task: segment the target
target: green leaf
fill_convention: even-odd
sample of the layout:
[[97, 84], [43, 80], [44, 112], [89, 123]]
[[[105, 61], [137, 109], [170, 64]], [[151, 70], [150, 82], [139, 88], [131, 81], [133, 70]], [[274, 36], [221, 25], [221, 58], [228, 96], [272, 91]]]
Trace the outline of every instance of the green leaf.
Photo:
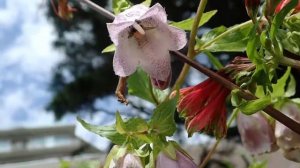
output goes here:
[[116, 116], [116, 130], [121, 134], [126, 134], [131, 135], [137, 133], [142, 133], [148, 131], [149, 127], [148, 128], [148, 124], [144, 119], [140, 118], [131, 118], [127, 121], [124, 122], [121, 117], [119, 113], [117, 111]]
[[210, 61], [212, 63], [216, 70], [219, 70], [223, 68], [224, 67], [221, 63], [214, 55], [207, 51], [204, 51], [205, 55], [206, 54]]
[[173, 134], [176, 130], [176, 126], [174, 118], [174, 113], [175, 111], [178, 98], [178, 94], [177, 96], [158, 105], [156, 109], [155, 109], [149, 124], [150, 126], [153, 130], [161, 135], [166, 136], [172, 136]]
[[128, 0], [112, 0], [112, 5], [114, 13], [114, 14], [118, 14], [131, 7], [132, 5], [130, 1]]
[[[247, 42], [249, 38], [249, 36], [248, 35], [251, 29], [252, 24], [248, 24], [248, 25], [240, 27], [239, 26], [239, 25], [231, 27], [227, 29], [223, 26], [218, 27], [214, 29], [203, 35], [203, 37], [198, 41], [197, 42], [196, 47], [197, 47], [201, 50], [206, 50], [212, 52], [241, 52], [246, 50]], [[222, 35], [222, 38], [218, 38], [221, 37]]]
[[145, 0], [145, 1], [140, 4], [142, 4], [148, 7], [152, 6], [151, 5], [152, 0]]
[[290, 77], [291, 68], [289, 66], [288, 68], [284, 74], [280, 79], [278, 79], [276, 84], [272, 84], [273, 91], [272, 93], [272, 97], [281, 97], [285, 95], [285, 90], [288, 78]]
[[158, 104], [163, 101], [168, 94], [168, 90], [162, 91], [158, 89], [152, 87], [150, 80], [147, 74], [139, 68], [138, 68], [136, 72], [129, 77], [127, 81], [128, 87], [128, 93], [131, 95], [137, 96], [154, 104]]
[[263, 160], [265, 161], [256, 161], [252, 162], [249, 166], [249, 168], [267, 168], [268, 167], [268, 163], [267, 160]]
[[271, 96], [267, 96], [254, 100], [246, 101], [240, 104], [238, 107], [244, 114], [249, 115], [253, 114], [264, 109], [265, 108], [269, 105], [271, 104]]
[[300, 38], [300, 28], [299, 31], [295, 32], [297, 31], [290, 32], [292, 31], [286, 31], [280, 30], [278, 34], [279, 38], [281, 41], [284, 49], [288, 51], [297, 55], [300, 55], [300, 42], [299, 44]]
[[113, 160], [116, 160], [121, 157], [124, 156], [127, 150], [127, 148], [125, 147], [120, 147], [116, 145], [114, 145], [112, 149], [110, 151], [106, 158], [104, 166], [104, 168], [110, 168], [110, 165]]
[[176, 160], [176, 149], [173, 145], [172, 143], [168, 143], [168, 144], [163, 150], [163, 152], [171, 158], [171, 159]]
[[240, 104], [241, 100], [239, 96], [238, 95], [239, 89], [235, 89], [231, 91], [231, 102], [232, 106], [236, 107]]
[[284, 97], [291, 97], [295, 95], [296, 91], [296, 83], [295, 79], [291, 73], [290, 78], [290, 80], [286, 89], [286, 91], [284, 95]]
[[113, 44], [110, 45], [106, 47], [106, 48], [102, 50], [102, 53], [114, 52], [116, 50], [116, 46]]
[[279, 13], [275, 15], [274, 20], [273, 18], [270, 30], [270, 37], [273, 41], [276, 37], [276, 35], [279, 28], [282, 24], [284, 20], [284, 19], [289, 12], [298, 4], [298, 0], [291, 0]]
[[288, 28], [290, 32], [297, 31], [299, 31], [300, 29], [300, 13], [296, 13], [298, 14], [295, 14], [288, 18], [285, 22], [284, 26]]
[[78, 117], [77, 116], [77, 121], [80, 122], [83, 127], [91, 132], [92, 132], [100, 136], [105, 137], [110, 140], [115, 144], [122, 145], [124, 141], [125, 143], [126, 137], [127, 136], [122, 135], [116, 131], [116, 130], [115, 126], [100, 126], [92, 125], [86, 122]]
[[[191, 18], [178, 22], [171, 22], [171, 24], [170, 25], [178, 28], [181, 29], [189, 31], [191, 31], [193, 25], [194, 19], [195, 18]], [[217, 10], [212, 10], [214, 11], [208, 11], [210, 12], [203, 13], [203, 15], [199, 23], [198, 27], [202, 26], [203, 25], [209, 21], [217, 12]]]

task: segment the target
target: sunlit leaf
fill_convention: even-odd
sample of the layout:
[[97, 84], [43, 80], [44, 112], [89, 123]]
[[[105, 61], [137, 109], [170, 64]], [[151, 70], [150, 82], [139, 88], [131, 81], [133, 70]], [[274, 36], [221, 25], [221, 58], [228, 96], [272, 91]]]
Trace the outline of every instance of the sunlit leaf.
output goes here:
[[[191, 31], [193, 25], [194, 19], [195, 18], [191, 18], [178, 22], [173, 22], [169, 25], [171, 25], [184, 30]], [[203, 13], [203, 15], [199, 23], [198, 27], [199, 27], [208, 22], [217, 12], [217, 10], [212, 10], [214, 11], [208, 11], [210, 12]]]
[[144, 119], [140, 118], [130, 118], [129, 120], [125, 121], [123, 121], [123, 120], [118, 112], [116, 114], [116, 130], [121, 134], [126, 134], [133, 135], [131, 134], [146, 132], [148, 129], [148, 124]]
[[176, 107], [178, 96], [175, 97], [169, 100], [165, 101], [159, 105], [157, 107], [154, 111], [154, 112], [149, 124], [150, 126], [153, 130], [161, 135], [167, 136], [171, 136], [176, 130], [176, 126], [174, 118], [174, 114]]

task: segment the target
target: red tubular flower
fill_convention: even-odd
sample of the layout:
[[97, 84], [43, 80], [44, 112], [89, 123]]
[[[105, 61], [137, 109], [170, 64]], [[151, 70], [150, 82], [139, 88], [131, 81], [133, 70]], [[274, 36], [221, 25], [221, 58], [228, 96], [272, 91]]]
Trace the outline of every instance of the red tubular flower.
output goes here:
[[203, 132], [210, 133], [214, 134], [217, 138], [223, 137], [226, 133], [226, 111], [225, 100], [230, 91], [212, 79], [209, 78], [205, 81], [195, 86], [186, 88], [180, 90], [180, 99], [177, 108], [181, 115], [186, 118], [186, 127], [189, 134], [191, 134], [197, 131]]
[[[277, 6], [275, 10], [275, 14], [279, 13], [290, 1], [291, 0], [282, 0]], [[298, 13], [300, 10], [300, 0], [298, 0], [298, 4], [297, 5], [294, 9], [294, 13]]]

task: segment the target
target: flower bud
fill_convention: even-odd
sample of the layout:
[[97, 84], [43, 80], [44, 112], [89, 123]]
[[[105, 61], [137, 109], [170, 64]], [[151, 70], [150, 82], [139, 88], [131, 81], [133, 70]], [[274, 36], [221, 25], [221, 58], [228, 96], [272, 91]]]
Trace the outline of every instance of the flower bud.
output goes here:
[[276, 141], [273, 128], [266, 118], [262, 113], [258, 112], [254, 114], [249, 116], [239, 112], [237, 120], [238, 128], [241, 138], [242, 142], [244, 146], [250, 153], [254, 155], [261, 154], [268, 152], [272, 152], [278, 149], [277, 144], [276, 146]]
[[167, 156], [162, 150], [159, 154], [156, 160], [156, 168], [197, 168], [197, 165], [193, 162], [191, 158], [185, 154], [177, 150], [176, 151], [176, 159], [174, 160]]
[[[288, 128], [284, 125], [277, 121], [276, 124], [275, 131], [275, 135], [277, 139], [277, 143], [283, 152], [284, 156], [288, 159], [293, 161], [300, 162], [300, 135], [294, 132]], [[300, 123], [300, 110], [298, 106], [294, 104], [285, 104], [281, 111], [287, 115], [289, 117], [299, 123]]]
[[247, 12], [248, 16], [251, 18], [252, 18], [256, 17], [259, 5], [260, 5], [260, 0], [245, 0], [245, 5]]

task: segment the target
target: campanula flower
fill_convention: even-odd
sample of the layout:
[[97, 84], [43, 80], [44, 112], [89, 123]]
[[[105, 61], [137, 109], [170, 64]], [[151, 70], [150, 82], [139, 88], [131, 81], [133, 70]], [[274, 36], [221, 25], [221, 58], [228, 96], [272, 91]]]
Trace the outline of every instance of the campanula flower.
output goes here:
[[149, 8], [141, 4], [133, 6], [132, 7], [117, 15], [112, 23], [107, 24], [108, 31], [112, 42], [116, 45], [116, 49], [113, 60], [113, 67], [116, 75], [123, 77], [128, 76], [135, 72], [139, 65], [143, 70], [149, 74], [152, 82], [157, 88], [164, 89], [168, 85], [171, 74], [171, 67], [169, 50], [177, 50], [182, 49], [187, 43], [186, 34], [183, 30], [178, 29], [167, 24], [167, 16], [163, 7], [158, 3]]
[[177, 109], [180, 113], [181, 116], [185, 117], [186, 121], [185, 122], [188, 133], [191, 134], [197, 131], [211, 133], [215, 135], [215, 136], [219, 138], [223, 137], [226, 133], [226, 111], [225, 100], [230, 91], [214, 80], [209, 78], [205, 81], [195, 86], [190, 87], [186, 88], [180, 90], [180, 99], [178, 104]]
[[[300, 135], [294, 132], [288, 128], [284, 125], [277, 121], [276, 122], [275, 131], [275, 135], [277, 139], [277, 143], [286, 158], [293, 161], [300, 162]], [[296, 122], [300, 123], [300, 107], [294, 104], [285, 104], [282, 109], [281, 111], [289, 117], [296, 121]]]
[[252, 155], [263, 154], [263, 153], [272, 152], [278, 149], [278, 146], [276, 145], [276, 141], [274, 133], [274, 129], [267, 119], [262, 113], [258, 112], [257, 113], [250, 115], [246, 115], [242, 113], [239, 113], [237, 118], [237, 122], [238, 128], [241, 138], [243, 145]]
[[197, 166], [192, 160], [189, 156], [187, 156], [181, 152], [177, 150], [176, 153], [176, 159], [174, 160], [167, 156], [164, 152], [160, 152], [156, 160], [156, 168], [197, 168]]

